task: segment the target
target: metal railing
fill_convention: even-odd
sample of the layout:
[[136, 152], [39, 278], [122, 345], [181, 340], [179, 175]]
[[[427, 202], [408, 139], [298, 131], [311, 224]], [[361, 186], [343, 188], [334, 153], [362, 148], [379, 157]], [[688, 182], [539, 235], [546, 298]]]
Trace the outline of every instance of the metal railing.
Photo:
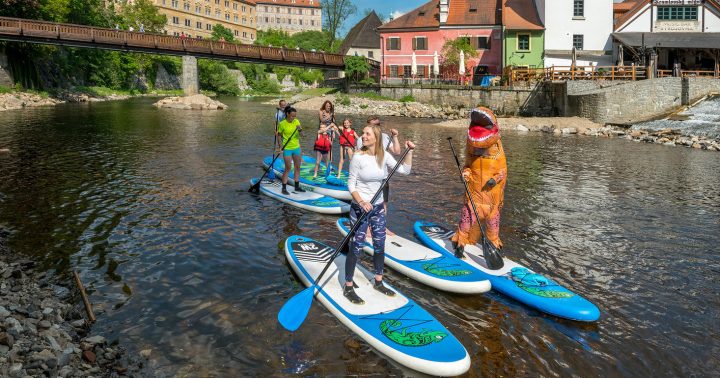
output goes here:
[[645, 67], [635, 66], [555, 66], [546, 68], [528, 68], [506, 67], [504, 74], [508, 79], [510, 83], [519, 82], [548, 81], [583, 80], [639, 80], [647, 78], [647, 72]]
[[69, 44], [66, 42], [76, 42], [88, 47], [103, 47], [178, 55], [195, 54], [233, 60], [263, 60], [269, 63], [288, 63], [334, 69], [344, 69], [344, 56], [336, 54], [232, 43], [171, 36], [160, 34], [134, 32], [78, 25], [56, 23], [44, 21], [0, 17], [0, 39], [6, 39], [48, 44]]

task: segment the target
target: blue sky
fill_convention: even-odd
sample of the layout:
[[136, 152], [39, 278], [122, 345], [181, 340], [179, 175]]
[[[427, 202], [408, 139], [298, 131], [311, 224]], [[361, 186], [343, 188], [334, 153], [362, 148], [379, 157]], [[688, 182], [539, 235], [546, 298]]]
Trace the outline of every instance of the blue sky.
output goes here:
[[353, 0], [358, 9], [358, 12], [348, 18], [339, 34], [343, 36], [365, 15], [364, 10], [368, 8], [373, 9], [378, 13], [386, 17], [392, 14], [401, 14], [416, 8], [421, 5], [427, 2], [429, 0]]

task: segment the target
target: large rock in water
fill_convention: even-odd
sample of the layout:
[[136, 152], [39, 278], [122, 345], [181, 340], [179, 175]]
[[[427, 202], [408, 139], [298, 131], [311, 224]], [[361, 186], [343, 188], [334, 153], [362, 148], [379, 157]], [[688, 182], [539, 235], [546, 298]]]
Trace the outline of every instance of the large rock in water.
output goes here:
[[227, 109], [228, 106], [218, 101], [213, 100], [207, 96], [200, 94], [182, 97], [169, 97], [161, 100], [153, 105], [159, 108], [184, 109], [185, 110], [216, 110]]

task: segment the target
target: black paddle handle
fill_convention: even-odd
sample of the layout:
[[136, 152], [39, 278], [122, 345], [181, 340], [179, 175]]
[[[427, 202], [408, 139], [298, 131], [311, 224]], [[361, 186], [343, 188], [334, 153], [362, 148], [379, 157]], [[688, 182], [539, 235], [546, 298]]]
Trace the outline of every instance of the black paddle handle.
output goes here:
[[[317, 285], [332, 263], [342, 249], [346, 247], [349, 242], [349, 240], [357, 230], [369, 212], [363, 212], [353, 225], [347, 234], [343, 239], [326, 265], [314, 283], [313, 286]], [[373, 204], [378, 199], [387, 183], [399, 167], [404, 161], [406, 156], [412, 149], [407, 148], [402, 155], [384, 181], [382, 182], [381, 186], [371, 199], [370, 204]]]
[[285, 143], [284, 144], [280, 152], [276, 155], [274, 157], [269, 166], [261, 177], [256, 185], [259, 186], [262, 181], [265, 177], [269, 171], [269, 170], [273, 168], [274, 163], [277, 159], [282, 153], [298, 130], [297, 128], [296, 128]]
[[485, 244], [485, 238], [486, 240], [485, 232], [480, 222], [480, 218], [475, 203], [471, 194], [467, 183], [462, 174], [463, 173], [460, 165], [459, 160], [453, 145], [452, 141], [452, 137], [448, 137], [447, 139], [450, 145], [456, 164], [460, 174], [461, 180], [463, 182], [467, 195], [469, 199], [475, 215], [476, 216], [476, 220], [481, 229], [481, 236], [483, 240], [483, 244]]

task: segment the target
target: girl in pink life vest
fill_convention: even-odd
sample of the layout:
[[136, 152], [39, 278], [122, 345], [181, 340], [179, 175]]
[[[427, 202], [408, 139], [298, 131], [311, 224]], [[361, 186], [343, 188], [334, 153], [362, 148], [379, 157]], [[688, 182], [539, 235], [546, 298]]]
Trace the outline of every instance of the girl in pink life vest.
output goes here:
[[353, 157], [356, 140], [360, 138], [352, 128], [352, 121], [346, 118], [343, 121], [340, 138], [341, 152], [340, 158], [338, 166], [338, 171], [337, 178], [341, 177], [342, 168], [344, 163], [344, 158], [347, 153], [348, 157], [349, 162]]

